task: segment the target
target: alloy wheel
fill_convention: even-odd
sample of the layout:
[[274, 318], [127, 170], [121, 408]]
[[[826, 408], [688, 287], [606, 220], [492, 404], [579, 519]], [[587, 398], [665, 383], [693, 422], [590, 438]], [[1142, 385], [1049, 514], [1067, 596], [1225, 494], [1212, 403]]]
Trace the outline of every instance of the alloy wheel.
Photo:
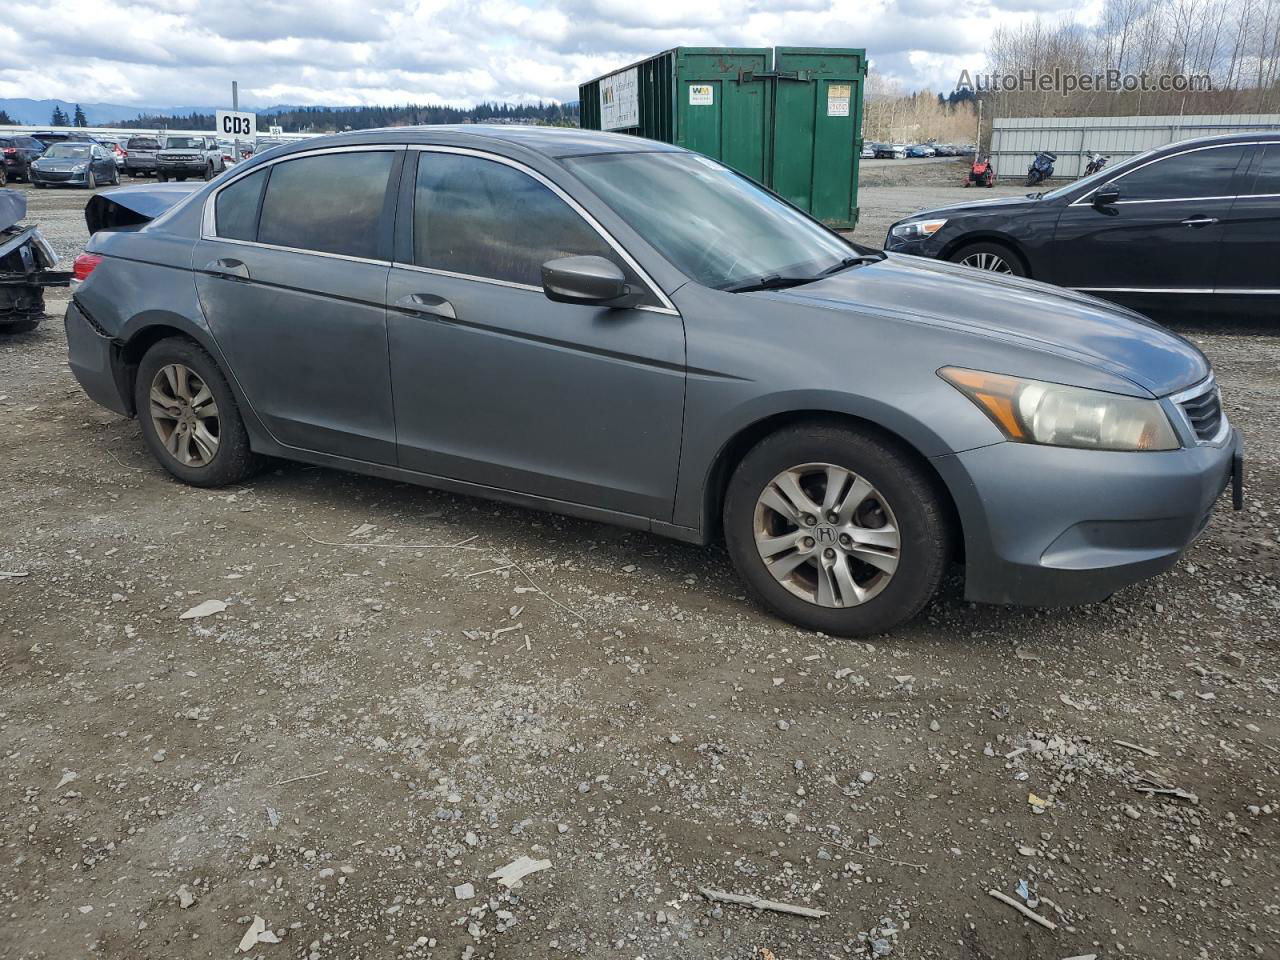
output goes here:
[[184, 364], [176, 363], [163, 366], [153, 378], [149, 394], [151, 419], [155, 431], [166, 451], [180, 463], [190, 467], [206, 467], [217, 455], [220, 433], [219, 412], [212, 392], [196, 372]]
[[895, 575], [901, 556], [901, 536], [894, 514], [880, 492], [864, 478], [845, 468], [830, 463], [810, 463], [789, 468], [776, 475], [758, 497], [754, 513], [754, 539], [762, 562], [777, 582], [798, 597], [823, 607], [843, 608], [864, 604], [882, 592]]
[[1002, 257], [997, 254], [988, 252], [973, 253], [961, 259], [960, 264], [975, 267], [979, 269], [1008, 274], [1013, 272], [1008, 262]]

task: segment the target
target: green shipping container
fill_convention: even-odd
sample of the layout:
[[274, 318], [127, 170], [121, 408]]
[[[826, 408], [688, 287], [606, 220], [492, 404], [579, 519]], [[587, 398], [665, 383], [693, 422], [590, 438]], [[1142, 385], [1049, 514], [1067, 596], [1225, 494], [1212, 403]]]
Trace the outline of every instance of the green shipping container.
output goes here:
[[581, 127], [628, 133], [679, 145], [705, 154], [756, 180], [834, 228], [853, 228], [857, 219], [856, 190], [866, 61], [863, 49], [785, 48], [675, 48], [580, 86]]

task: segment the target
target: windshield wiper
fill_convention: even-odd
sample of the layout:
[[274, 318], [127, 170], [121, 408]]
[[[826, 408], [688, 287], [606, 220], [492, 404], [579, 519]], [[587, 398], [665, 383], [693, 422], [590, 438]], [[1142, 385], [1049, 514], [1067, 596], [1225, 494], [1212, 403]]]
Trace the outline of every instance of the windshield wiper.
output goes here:
[[856, 255], [843, 258], [837, 263], [819, 273], [817, 277], [825, 277], [864, 263], [879, 262], [884, 259], [884, 255], [865, 254], [867, 255]]
[[777, 274], [770, 274], [737, 282], [720, 288], [726, 292], [744, 292], [761, 290], [780, 289], [811, 282], [817, 278], [811, 277], [784, 276]]

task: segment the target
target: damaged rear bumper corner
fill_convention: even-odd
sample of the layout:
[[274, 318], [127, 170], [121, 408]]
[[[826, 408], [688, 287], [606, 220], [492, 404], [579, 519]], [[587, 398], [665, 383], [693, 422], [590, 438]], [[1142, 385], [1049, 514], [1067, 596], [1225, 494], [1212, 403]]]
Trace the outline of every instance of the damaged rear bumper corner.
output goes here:
[[132, 416], [133, 412], [124, 375], [124, 365], [120, 357], [119, 344], [93, 323], [78, 304], [73, 299], [68, 305], [64, 319], [68, 346], [68, 361], [73, 374], [87, 395], [97, 403], [124, 416]]

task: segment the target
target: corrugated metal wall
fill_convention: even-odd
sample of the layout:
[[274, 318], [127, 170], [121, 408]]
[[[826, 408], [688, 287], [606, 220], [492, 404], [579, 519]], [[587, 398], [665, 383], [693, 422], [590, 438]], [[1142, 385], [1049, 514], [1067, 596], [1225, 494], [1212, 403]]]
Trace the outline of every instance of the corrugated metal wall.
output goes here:
[[1196, 137], [1280, 129], [1280, 114], [1265, 115], [1220, 115], [1056, 118], [1016, 118], [994, 119], [990, 152], [998, 174], [1002, 177], [1019, 176], [1025, 173], [1036, 153], [1046, 149], [1058, 155], [1054, 178], [1075, 178], [1083, 173], [1089, 151], [1096, 151], [1110, 157], [1112, 162], [1170, 143]]

